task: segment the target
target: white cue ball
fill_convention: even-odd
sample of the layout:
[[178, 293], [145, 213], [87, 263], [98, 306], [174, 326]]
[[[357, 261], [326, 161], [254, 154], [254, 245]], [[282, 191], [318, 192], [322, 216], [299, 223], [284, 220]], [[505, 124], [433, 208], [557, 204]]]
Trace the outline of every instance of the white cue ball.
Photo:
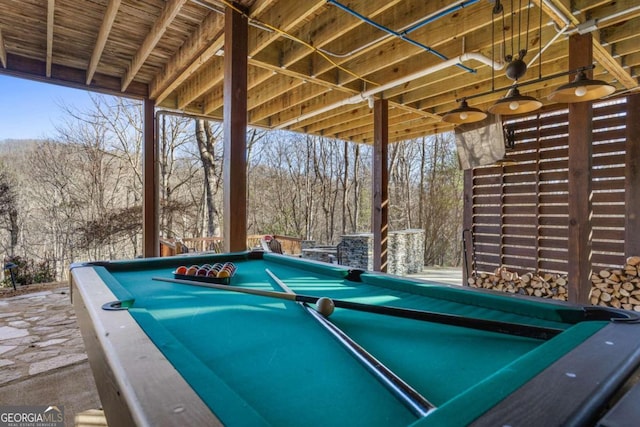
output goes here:
[[316, 308], [319, 313], [326, 317], [328, 317], [333, 313], [335, 306], [333, 301], [329, 298], [325, 297], [322, 297], [317, 300], [316, 304]]

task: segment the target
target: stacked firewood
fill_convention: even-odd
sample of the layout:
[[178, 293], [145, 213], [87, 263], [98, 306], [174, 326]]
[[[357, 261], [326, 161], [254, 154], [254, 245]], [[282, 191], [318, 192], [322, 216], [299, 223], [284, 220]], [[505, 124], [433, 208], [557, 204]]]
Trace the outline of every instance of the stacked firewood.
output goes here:
[[590, 303], [596, 305], [607, 306], [629, 310], [640, 311], [640, 256], [634, 256], [628, 258], [625, 265], [622, 269], [604, 269], [598, 272], [593, 272], [591, 277], [592, 287], [590, 294]]
[[522, 275], [509, 271], [505, 267], [500, 267], [492, 273], [481, 273], [475, 277], [469, 278], [468, 282], [470, 286], [507, 292], [510, 293], [562, 300], [567, 300], [567, 279], [566, 275], [546, 273], [537, 274], [529, 273]]
[[[591, 274], [592, 288], [589, 296], [591, 304], [632, 310], [640, 312], [640, 256], [634, 256], [628, 258], [623, 268], [605, 269]], [[468, 279], [469, 286], [525, 295], [562, 300], [567, 300], [567, 275], [544, 273], [535, 274], [530, 272], [522, 275], [509, 271], [501, 266], [492, 273], [481, 273]]]

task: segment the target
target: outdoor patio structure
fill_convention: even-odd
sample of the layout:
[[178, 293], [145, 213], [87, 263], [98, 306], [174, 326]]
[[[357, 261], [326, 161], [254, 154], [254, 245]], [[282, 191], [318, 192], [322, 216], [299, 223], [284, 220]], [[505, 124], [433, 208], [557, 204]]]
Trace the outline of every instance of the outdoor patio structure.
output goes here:
[[[178, 420], [184, 415], [211, 425], [218, 415], [197, 398], [195, 390], [167, 368], [167, 360], [131, 318], [116, 328], [135, 298], [120, 297], [101, 311], [102, 281], [95, 269], [120, 290], [139, 283], [158, 285], [154, 272], [176, 260], [150, 259], [160, 254], [157, 115], [162, 112], [222, 121], [224, 130], [224, 261], [247, 249], [247, 126], [286, 130], [372, 145], [372, 271], [356, 272], [372, 282], [357, 289], [363, 298], [394, 299], [378, 283], [419, 288], [414, 303], [464, 306], [467, 294], [482, 295], [480, 305], [470, 304], [501, 319], [505, 314], [534, 322], [506, 339], [498, 334], [499, 351], [475, 329], [471, 334], [493, 352], [498, 384], [466, 384], [469, 375], [460, 375], [461, 391], [441, 398], [443, 412], [464, 417], [468, 406], [460, 396], [475, 390], [473, 405], [511, 383], [512, 375], [500, 370], [517, 362], [506, 357], [512, 347], [521, 345], [529, 376], [511, 397], [477, 410], [487, 425], [512, 413], [572, 418], [565, 404], [558, 404], [557, 414], [538, 401], [562, 381], [562, 395], [581, 396], [577, 408], [599, 409], [610, 396], [598, 384], [630, 388], [637, 380], [639, 326], [610, 319], [636, 320], [640, 310], [640, 6], [634, 0], [0, 0], [0, 74], [142, 100], [144, 106], [144, 162], [143, 256], [149, 259], [79, 267], [73, 273], [74, 302], [104, 405], [111, 409], [112, 420]], [[565, 287], [556, 296], [585, 306], [571, 306], [569, 318], [557, 318], [554, 304], [454, 287], [431, 288], [379, 273], [387, 271], [389, 243], [388, 144], [453, 130], [466, 145], [463, 238], [465, 239], [465, 283], [509, 290], [515, 281]], [[293, 278], [307, 261], [273, 254], [241, 255], [237, 262], [260, 272], [267, 266]], [[418, 410], [387, 398], [387, 390], [379, 392], [390, 409], [412, 423], [437, 407], [418, 398]], [[234, 310], [233, 296], [225, 310], [208, 309], [217, 326], [232, 312], [241, 321], [227, 323], [237, 328], [259, 311], [273, 316], [273, 308]], [[346, 282], [337, 286], [324, 276], [354, 273], [329, 264], [315, 265], [319, 286], [339, 293], [354, 292]], [[263, 327], [272, 331], [267, 344], [252, 347], [260, 354], [281, 338], [280, 318], [246, 327], [247, 334]], [[243, 420], [262, 420], [263, 413], [231, 395], [230, 406]], [[180, 321], [181, 306], [160, 307], [158, 317]], [[189, 395], [186, 402], [164, 385], [165, 373]], [[499, 155], [489, 161], [476, 148], [497, 144]], [[167, 353], [178, 347], [165, 330], [170, 324], [151, 331], [171, 343]], [[292, 334], [309, 319], [294, 311]], [[184, 327], [224, 342], [201, 325]], [[462, 360], [483, 346], [457, 348]], [[251, 355], [239, 340], [232, 357]], [[410, 333], [442, 325], [412, 323]], [[125, 387], [108, 387], [112, 378], [125, 378]], [[193, 301], [200, 295], [192, 286], [183, 300]], [[381, 351], [394, 347], [391, 329]], [[566, 346], [555, 347], [546, 341], [558, 337]], [[347, 385], [369, 382], [365, 374]], [[385, 323], [401, 330], [403, 320]], [[584, 309], [587, 304], [620, 306]], [[354, 361], [334, 363], [337, 370]]]
[[[235, 191], [225, 191], [225, 250], [244, 249], [246, 243], [245, 138], [247, 125], [321, 135], [375, 145], [373, 221], [375, 269], [385, 270], [387, 215], [386, 144], [453, 129], [456, 125], [484, 115], [487, 109], [503, 115], [525, 111], [504, 94], [515, 83], [520, 94], [543, 106], [528, 116], [540, 118], [564, 108], [560, 139], [534, 145], [565, 144], [557, 159], [569, 159], [550, 180], [564, 182], [565, 210], [554, 212], [569, 229], [565, 239], [548, 250], [511, 238], [507, 223], [492, 231], [489, 245], [527, 247], [526, 253], [502, 260], [493, 258], [488, 266], [510, 265], [517, 268], [546, 268], [545, 263], [533, 265], [530, 258], [563, 261], [573, 287], [570, 299], [585, 301], [591, 260], [586, 254], [594, 244], [591, 219], [593, 171], [597, 152], [592, 103], [567, 101], [567, 93], [587, 91], [580, 81], [562, 92], [558, 87], [579, 77], [592, 77], [607, 87], [596, 95], [625, 100], [618, 114], [626, 117], [621, 143], [626, 151], [623, 206], [618, 213], [604, 212], [624, 216], [624, 233], [609, 233], [623, 245], [603, 250], [618, 253], [618, 259], [639, 253], [636, 241], [625, 236], [637, 234], [639, 189], [637, 172], [638, 130], [638, 81], [640, 8], [632, 2], [570, 2], [563, 0], [501, 1], [357, 1], [346, 4], [336, 1], [247, 0], [235, 3], [210, 0], [89, 1], [53, 0], [46, 1], [2, 2], [0, 20], [0, 73], [139, 99], [145, 102], [145, 175], [144, 254], [148, 256], [159, 254], [157, 169], [153, 116], [159, 108], [225, 121], [225, 185]], [[484, 179], [469, 169], [466, 230], [481, 236], [484, 225], [473, 204]], [[526, 177], [515, 171], [530, 166], [504, 166], [497, 177], [507, 185]], [[516, 120], [511, 129], [516, 150], [523, 149], [522, 138], [533, 138]], [[547, 208], [530, 212], [544, 229]], [[508, 197], [494, 211], [508, 216]], [[546, 236], [532, 236], [539, 242]]]

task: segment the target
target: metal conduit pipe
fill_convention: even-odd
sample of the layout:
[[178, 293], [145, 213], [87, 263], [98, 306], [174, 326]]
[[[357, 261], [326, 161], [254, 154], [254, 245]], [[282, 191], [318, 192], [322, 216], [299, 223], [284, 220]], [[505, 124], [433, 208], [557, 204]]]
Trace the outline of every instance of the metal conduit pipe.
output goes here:
[[533, 64], [540, 56], [545, 51], [561, 36], [566, 33], [569, 27], [568, 23], [553, 36], [536, 54], [529, 62], [528, 66], [529, 65]]
[[449, 14], [465, 7], [473, 4], [478, 2], [480, 0], [469, 0], [465, 1], [462, 1], [458, 3], [451, 6], [446, 7], [426, 17], [415, 24], [411, 25], [406, 29], [400, 32], [400, 34], [407, 34], [416, 30]]
[[[327, 3], [331, 4], [373, 26], [378, 29], [401, 39], [428, 52], [433, 54], [443, 60], [449, 60], [446, 56], [435, 50], [406, 36], [380, 24], [368, 18], [345, 5], [342, 4], [336, 0], [327, 0]], [[475, 73], [475, 70], [460, 64], [455, 65], [471, 73]]]
[[639, 10], [640, 10], [640, 5], [637, 5], [624, 10], [618, 12], [614, 14], [580, 24], [576, 27], [566, 32], [567, 35], [571, 35], [577, 33], [583, 34], [587, 32], [591, 32], [597, 30], [599, 24], [603, 24], [608, 21], [622, 17], [628, 14], [633, 14]]
[[559, 10], [551, 0], [543, 0], [543, 4], [544, 4], [550, 9], [564, 22], [565, 26], [568, 26], [572, 24], [570, 20], [565, 16], [563, 12]]
[[361, 102], [368, 102], [368, 99], [381, 92], [431, 74], [452, 66], [456, 66], [463, 62], [471, 60], [475, 60], [491, 67], [496, 70], [502, 70], [505, 63], [497, 62], [479, 53], [465, 53], [459, 56], [403, 77], [337, 102], [309, 112], [275, 126], [275, 129], [283, 129], [300, 122], [340, 107], [346, 105], [355, 104]]
[[[407, 34], [427, 24], [435, 21], [449, 14], [479, 1], [480, 0], [463, 0], [454, 5], [445, 7], [411, 24], [399, 31], [400, 34]], [[392, 34], [388, 33], [381, 37], [348, 52], [344, 53], [335, 53], [325, 49], [319, 48], [320, 51], [328, 55], [339, 58], [343, 58], [351, 56], [386, 39], [393, 36]]]

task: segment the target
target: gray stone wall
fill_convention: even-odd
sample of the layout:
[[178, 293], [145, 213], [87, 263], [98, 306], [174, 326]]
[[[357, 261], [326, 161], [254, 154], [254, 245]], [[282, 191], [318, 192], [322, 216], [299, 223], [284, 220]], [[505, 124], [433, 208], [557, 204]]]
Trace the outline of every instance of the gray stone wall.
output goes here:
[[[388, 233], [388, 258], [387, 272], [392, 274], [403, 275], [422, 272], [424, 257], [424, 247], [425, 231], [420, 229], [409, 229]], [[363, 233], [342, 236], [339, 258], [341, 264], [357, 268], [369, 270], [373, 270], [373, 235], [369, 233]]]
[[373, 266], [372, 260], [373, 254], [373, 236], [369, 233], [363, 233], [359, 234], [343, 235], [339, 248], [339, 260], [340, 264], [364, 270], [372, 270]]
[[[357, 234], [343, 235], [339, 246], [314, 246], [312, 241], [304, 241], [302, 245], [302, 258], [325, 262], [337, 262], [343, 265], [370, 271], [373, 269], [373, 235], [369, 233], [359, 233]], [[421, 229], [408, 229], [389, 233], [387, 247], [388, 255], [387, 273], [399, 275], [418, 273], [423, 270], [425, 232]]]

